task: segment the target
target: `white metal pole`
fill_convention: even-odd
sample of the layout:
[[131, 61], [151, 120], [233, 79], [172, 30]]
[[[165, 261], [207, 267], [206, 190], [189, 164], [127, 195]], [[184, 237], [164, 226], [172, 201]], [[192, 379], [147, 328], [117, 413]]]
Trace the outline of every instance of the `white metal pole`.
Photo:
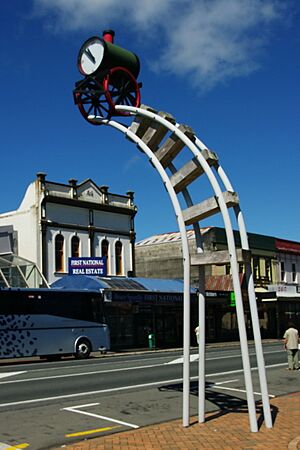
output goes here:
[[[258, 371], [261, 391], [265, 424], [266, 428], [273, 428], [272, 419], [268, 391], [264, 359], [259, 322], [256, 300], [255, 290], [252, 271], [250, 262], [247, 262], [245, 266], [245, 272], [248, 289], [248, 294], [253, 330], [257, 361]], [[248, 240], [243, 217], [240, 208], [236, 211], [241, 234], [242, 247], [249, 250]]]
[[[135, 134], [123, 125], [115, 121], [99, 119], [99, 122], [113, 127], [124, 133], [131, 140], [137, 144], [142, 151], [148, 156], [150, 161], [160, 174], [171, 200], [176, 216], [180, 232], [182, 244], [183, 258], [184, 285], [183, 302], [184, 309], [183, 318], [184, 327], [183, 334], [183, 420], [183, 426], [185, 427], [189, 426], [190, 410], [190, 404], [189, 400], [190, 392], [190, 260], [188, 242], [184, 220], [178, 199], [172, 186], [169, 178], [160, 162], [150, 148]], [[93, 119], [97, 121], [97, 117]]]
[[[198, 324], [199, 328], [198, 349], [198, 419], [199, 423], [203, 423], [205, 420], [205, 266], [199, 266], [198, 297]], [[197, 253], [204, 253], [203, 241], [199, 222], [196, 222], [193, 226], [195, 234], [196, 249]], [[189, 207], [193, 205], [191, 197], [186, 187], [182, 192], [182, 193], [187, 206]], [[171, 162], [168, 167], [173, 175], [178, 171]]]
[[[262, 397], [263, 408], [265, 424], [266, 428], [272, 428], [272, 417], [271, 413], [265, 367], [259, 322], [253, 277], [250, 261], [245, 264], [245, 271], [251, 317], [252, 319], [253, 332], [255, 345], [260, 386]], [[240, 229], [241, 244], [243, 249], [250, 250], [249, 245], [244, 218], [241, 210], [239, 206], [234, 208], [234, 209], [237, 220], [239, 231]], [[222, 167], [218, 164], [217, 171], [226, 189], [233, 192], [235, 192], [225, 172]], [[197, 140], [195, 144], [199, 144]]]
[[205, 420], [205, 279], [204, 268], [205, 267], [201, 266], [199, 272], [199, 289], [198, 302], [199, 332], [198, 363], [198, 419], [199, 423], [203, 423]]

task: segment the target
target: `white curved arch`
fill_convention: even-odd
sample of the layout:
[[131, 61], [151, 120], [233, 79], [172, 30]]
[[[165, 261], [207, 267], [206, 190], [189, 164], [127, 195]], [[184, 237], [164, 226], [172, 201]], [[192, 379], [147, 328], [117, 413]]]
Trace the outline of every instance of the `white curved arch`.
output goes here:
[[[177, 136], [193, 154], [201, 166], [208, 178], [219, 206], [224, 222], [230, 258], [233, 284], [236, 297], [236, 305], [240, 338], [250, 424], [250, 429], [254, 432], [258, 431], [248, 348], [241, 289], [239, 275], [233, 231], [226, 203], [221, 189], [213, 171], [200, 151], [207, 148], [198, 138], [193, 142], [178, 128], [179, 124], [174, 125], [154, 112], [143, 109], [124, 106], [116, 106], [117, 110], [129, 112], [133, 115], [137, 115], [149, 118], [161, 124]], [[173, 205], [177, 219], [181, 236], [184, 261], [184, 360], [183, 387], [183, 425], [188, 427], [189, 417], [189, 335], [190, 331], [189, 320], [190, 309], [189, 302], [189, 294], [190, 290], [189, 281], [189, 252], [185, 225], [182, 213], [176, 194], [162, 165], [150, 148], [139, 138], [125, 126], [114, 121], [95, 117], [100, 123], [109, 125], [123, 132], [145, 152], [154, 166], [158, 171], [166, 187]], [[248, 281], [249, 301], [253, 324], [257, 322], [253, 329], [258, 361], [259, 373], [263, 398], [264, 415], [267, 427], [272, 428], [272, 423], [265, 374], [259, 327], [257, 336], [257, 327], [258, 319], [251, 267], [247, 274]], [[199, 346], [199, 421], [204, 422], [204, 395], [200, 398], [200, 386], [204, 393], [205, 385], [204, 363], [205, 341], [205, 335], [204, 326], [205, 322], [204, 305], [204, 287], [202, 282], [201, 302], [199, 301], [199, 320], [202, 316], [202, 328], [201, 352]], [[249, 249], [244, 221], [240, 208], [236, 206], [235, 211], [239, 226], [242, 244], [242, 248]], [[224, 185], [228, 191], [234, 192], [229, 180], [219, 164], [217, 171]], [[198, 251], [203, 251], [201, 234], [198, 222], [194, 227]], [[188, 207], [193, 204], [186, 187], [182, 192]], [[177, 169], [171, 164], [167, 167], [174, 173]]]
[[197, 147], [179, 128], [160, 116], [150, 111], [139, 108], [135, 108], [123, 106], [116, 106], [116, 110], [128, 111], [133, 112], [142, 116], [150, 118], [160, 123], [178, 136], [191, 151], [197, 159], [208, 178], [215, 194], [216, 200], [219, 205], [224, 222], [227, 241], [229, 251], [233, 285], [236, 299], [236, 307], [238, 319], [238, 324], [240, 339], [245, 382], [250, 424], [251, 431], [256, 432], [258, 428], [256, 417], [256, 412], [251, 374], [251, 369], [247, 341], [246, 329], [244, 319], [244, 312], [237, 260], [235, 247], [234, 236], [229, 214], [223, 195], [222, 191], [208, 163]]

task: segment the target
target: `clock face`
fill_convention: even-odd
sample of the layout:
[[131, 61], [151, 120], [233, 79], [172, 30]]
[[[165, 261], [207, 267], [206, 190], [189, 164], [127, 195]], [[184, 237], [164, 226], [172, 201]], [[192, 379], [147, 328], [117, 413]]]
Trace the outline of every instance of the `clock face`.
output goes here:
[[84, 75], [90, 75], [94, 73], [100, 66], [104, 56], [104, 43], [100, 38], [96, 37], [92, 37], [85, 42], [82, 46], [79, 52], [78, 59], [78, 68], [80, 72]]

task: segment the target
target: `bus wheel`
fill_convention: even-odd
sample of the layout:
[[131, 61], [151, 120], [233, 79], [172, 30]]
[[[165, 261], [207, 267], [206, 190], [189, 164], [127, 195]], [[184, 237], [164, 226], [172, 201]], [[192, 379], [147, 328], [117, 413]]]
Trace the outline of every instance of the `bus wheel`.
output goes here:
[[89, 340], [85, 339], [81, 339], [76, 345], [76, 350], [75, 357], [78, 359], [84, 359], [88, 358], [91, 352], [91, 344]]

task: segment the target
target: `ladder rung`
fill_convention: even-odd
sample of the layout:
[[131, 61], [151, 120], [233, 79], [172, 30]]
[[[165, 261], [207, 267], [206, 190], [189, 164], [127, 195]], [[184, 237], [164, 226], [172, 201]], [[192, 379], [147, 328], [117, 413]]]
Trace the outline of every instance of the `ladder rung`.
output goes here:
[[[130, 132], [131, 131], [139, 137], [142, 138], [152, 121], [152, 119], [146, 117], [140, 116], [135, 116], [135, 117], [129, 128]], [[147, 106], [148, 105], [141, 105], [140, 108], [154, 113], [158, 112], [152, 108]]]
[[[173, 187], [176, 193], [181, 191], [198, 177], [203, 174], [203, 170], [200, 164], [196, 158], [194, 158], [186, 164], [173, 175], [170, 179]], [[217, 156], [212, 152], [206, 149], [201, 152], [210, 166], [215, 164], [218, 160]]]
[[[193, 224], [197, 222], [213, 215], [220, 211], [219, 205], [215, 197], [212, 197], [198, 204], [192, 206], [188, 208], [183, 211], [183, 217], [186, 225]], [[235, 206], [239, 203], [238, 195], [234, 192], [224, 191], [223, 195], [227, 208]]]
[[[153, 151], [156, 151], [160, 142], [169, 130], [163, 125], [157, 122], [153, 121], [152, 120], [147, 129], [142, 137], [143, 142]], [[173, 124], [176, 124], [175, 120], [173, 116], [167, 113], [161, 112], [159, 112], [158, 115], [165, 119]]]
[[[156, 155], [160, 161], [163, 167], [167, 167], [170, 163], [177, 155], [185, 145], [177, 136], [174, 132], [171, 135], [157, 151]], [[182, 131], [186, 135], [193, 141], [195, 139], [193, 130], [189, 127], [185, 125], [179, 125], [178, 129]]]
[[[191, 266], [212, 265], [222, 265], [230, 263], [230, 255], [228, 250], [219, 250], [215, 251], [204, 251], [203, 253], [195, 254], [191, 255]], [[236, 250], [237, 261], [243, 263], [249, 263], [251, 260], [251, 250], [237, 249]]]

